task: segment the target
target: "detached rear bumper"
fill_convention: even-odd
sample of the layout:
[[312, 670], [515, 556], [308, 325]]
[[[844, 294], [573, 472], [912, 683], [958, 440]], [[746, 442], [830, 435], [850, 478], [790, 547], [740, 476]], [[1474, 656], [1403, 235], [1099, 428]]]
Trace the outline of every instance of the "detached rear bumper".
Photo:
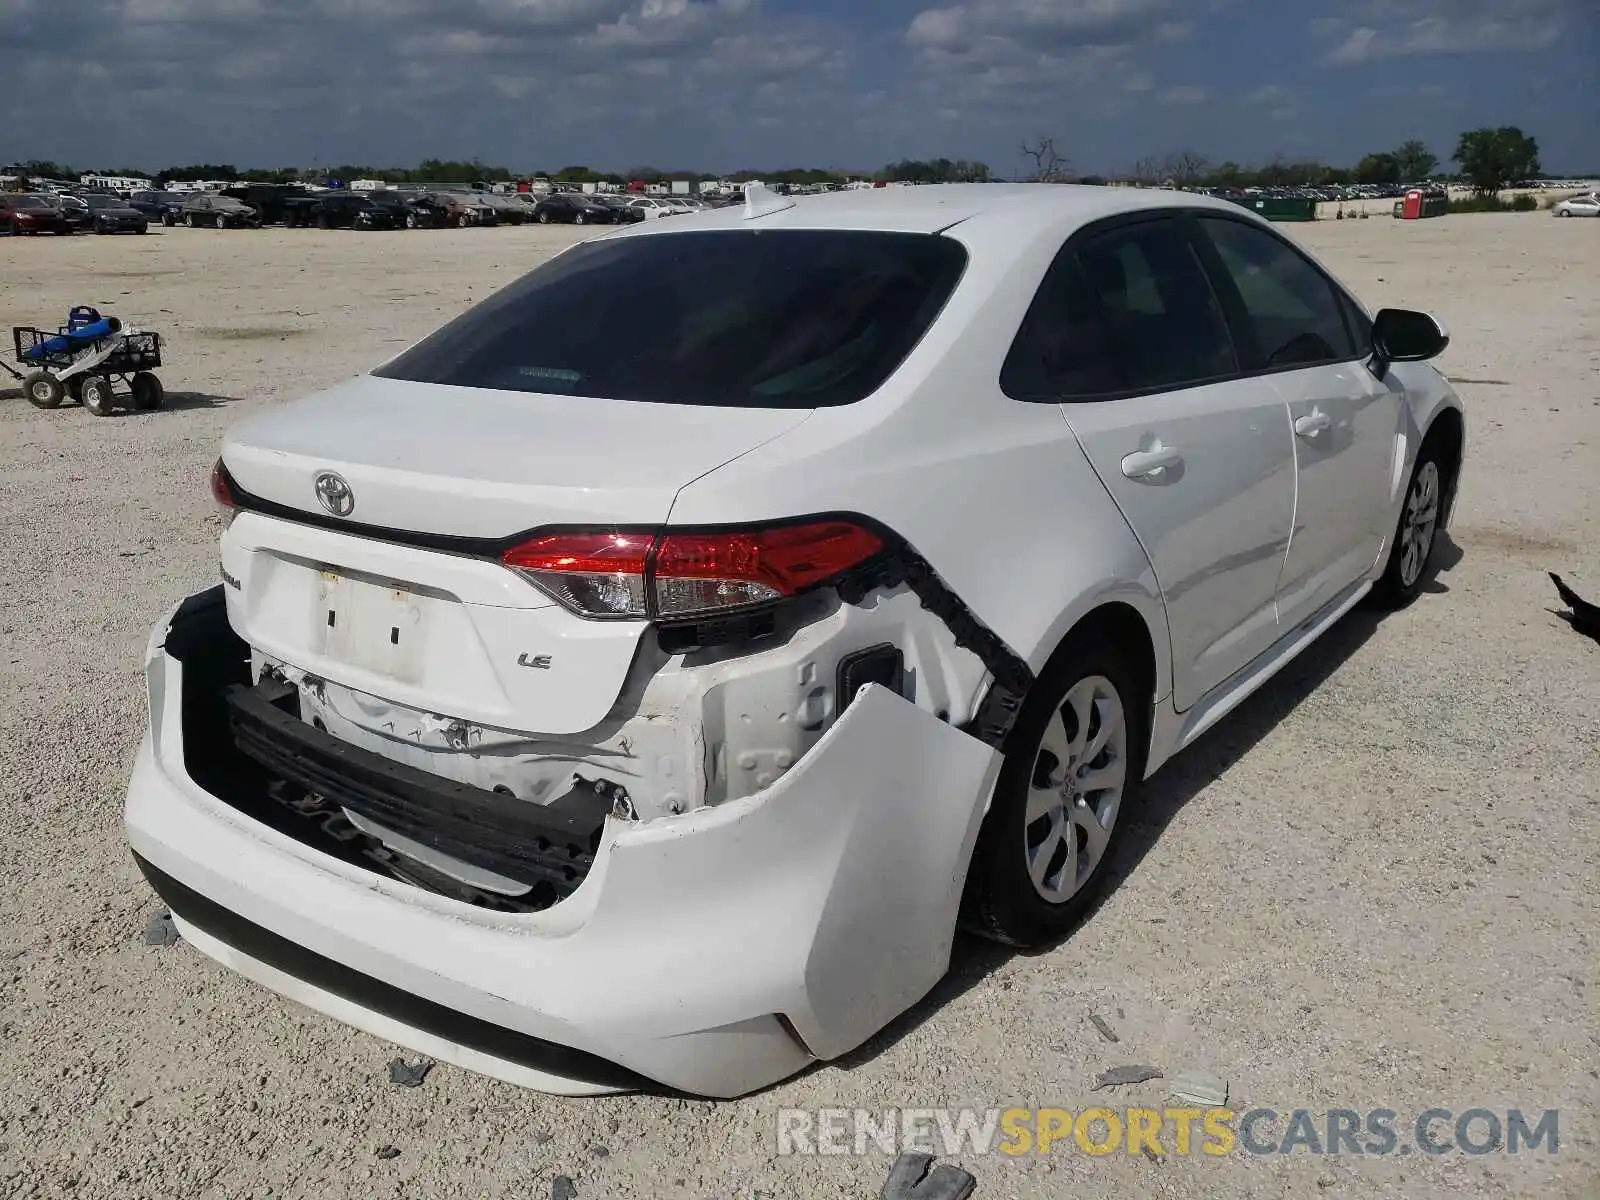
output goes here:
[[997, 752], [882, 688], [868, 686], [813, 749], [772, 787], [742, 799], [642, 823], [607, 818], [592, 869], [569, 898], [540, 913], [503, 913], [452, 900], [324, 853], [256, 819], [192, 777], [183, 734], [218, 681], [235, 673], [219, 587], [186, 600], [155, 630], [147, 659], [152, 724], [135, 766], [125, 811], [128, 836], [139, 863], [196, 947], [263, 984], [388, 1040], [529, 1087], [575, 1094], [657, 1085], [708, 1096], [742, 1095], [854, 1048], [925, 994], [945, 971], [969, 853], [1000, 761]]

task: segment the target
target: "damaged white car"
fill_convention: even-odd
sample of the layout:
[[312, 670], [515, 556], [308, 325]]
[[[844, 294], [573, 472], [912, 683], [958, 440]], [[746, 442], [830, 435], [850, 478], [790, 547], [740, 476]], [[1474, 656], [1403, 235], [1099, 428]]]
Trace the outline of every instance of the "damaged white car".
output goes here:
[[1241, 207], [1191, 195], [1118, 189], [997, 185], [892, 189], [787, 201], [751, 188], [744, 207], [632, 228], [567, 250], [367, 376], [245, 420], [227, 435], [211, 486], [228, 515], [218, 586], [188, 598], [157, 626], [147, 653], [150, 723], [127, 796], [126, 829], [140, 866], [192, 945], [259, 982], [393, 1042], [521, 1084], [574, 1094], [653, 1086], [718, 1097], [745, 1093], [853, 1049], [924, 995], [946, 970], [957, 921], [1011, 943], [1037, 945], [1062, 936], [1096, 894], [1143, 780], [1366, 596], [1397, 606], [1417, 596], [1453, 503], [1465, 442], [1460, 403], [1429, 360], [1448, 339], [1424, 313], [1366, 310], [1316, 261]]

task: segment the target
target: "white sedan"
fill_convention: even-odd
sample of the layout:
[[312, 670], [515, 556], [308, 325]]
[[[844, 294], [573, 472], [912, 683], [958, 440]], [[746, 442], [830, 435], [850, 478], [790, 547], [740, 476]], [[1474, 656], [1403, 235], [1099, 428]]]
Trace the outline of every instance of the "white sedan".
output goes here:
[[1552, 211], [1556, 217], [1600, 217], [1600, 194], [1590, 194], [1568, 198], [1554, 205]]
[[146, 655], [151, 723], [129, 785], [125, 827], [138, 863], [192, 945], [252, 979], [388, 1040], [522, 1085], [575, 1094], [655, 1085], [714, 1097], [745, 1093], [852, 1050], [926, 994], [946, 970], [957, 920], [1007, 943], [1045, 946], [1071, 929], [1098, 892], [1144, 781], [1363, 600], [1399, 607], [1418, 596], [1455, 497], [1465, 444], [1461, 403], [1431, 363], [1448, 338], [1428, 314], [1367, 308], [1292, 240], [1239, 206], [1185, 193], [1062, 186], [960, 185], [845, 192], [795, 202], [751, 186], [741, 207], [605, 233], [562, 253], [370, 374], [248, 419], [228, 432], [210, 486], [228, 515], [218, 585], [182, 601], [155, 629]]

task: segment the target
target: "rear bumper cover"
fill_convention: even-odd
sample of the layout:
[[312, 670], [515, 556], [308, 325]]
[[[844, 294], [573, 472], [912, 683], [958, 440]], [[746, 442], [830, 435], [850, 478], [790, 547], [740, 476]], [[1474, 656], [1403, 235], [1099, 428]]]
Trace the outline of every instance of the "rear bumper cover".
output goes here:
[[194, 945], [250, 977], [370, 1033], [517, 1083], [572, 1095], [627, 1088], [634, 1079], [705, 1096], [742, 1095], [854, 1048], [925, 994], [945, 971], [968, 858], [1001, 759], [996, 751], [879, 687], [867, 686], [816, 746], [771, 788], [741, 799], [643, 823], [608, 818], [592, 868], [574, 894], [543, 913], [501, 913], [466, 905], [328, 856], [245, 815], [196, 783], [185, 765], [182, 711], [185, 666], [165, 650], [174, 622], [217, 618], [220, 588], [180, 604], [153, 634], [146, 663], [152, 721], [130, 783], [125, 819], [132, 850]]

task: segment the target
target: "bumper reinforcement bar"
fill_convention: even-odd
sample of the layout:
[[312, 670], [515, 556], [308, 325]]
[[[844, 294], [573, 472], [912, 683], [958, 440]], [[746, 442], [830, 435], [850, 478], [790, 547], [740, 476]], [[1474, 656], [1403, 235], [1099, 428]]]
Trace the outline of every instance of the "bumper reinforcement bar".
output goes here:
[[224, 690], [234, 740], [239, 749], [279, 778], [440, 853], [555, 894], [557, 900], [570, 894], [588, 873], [608, 804], [579, 790], [547, 806], [433, 775], [345, 742], [309, 724], [279, 703], [297, 700], [293, 687], [266, 679], [256, 686], [232, 685]]

